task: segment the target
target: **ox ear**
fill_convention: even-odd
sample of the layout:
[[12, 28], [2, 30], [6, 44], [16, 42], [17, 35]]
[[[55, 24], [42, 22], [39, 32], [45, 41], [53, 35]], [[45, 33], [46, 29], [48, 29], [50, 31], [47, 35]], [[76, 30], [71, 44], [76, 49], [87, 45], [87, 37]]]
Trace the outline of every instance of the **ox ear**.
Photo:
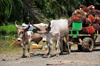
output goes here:
[[15, 21], [15, 25], [18, 29], [20, 27], [19, 24], [18, 26], [16, 22], [18, 21]]
[[30, 21], [28, 26], [24, 27], [24, 30], [28, 30], [30, 26]]
[[37, 33], [41, 34], [40, 30], [39, 32], [38, 30]]

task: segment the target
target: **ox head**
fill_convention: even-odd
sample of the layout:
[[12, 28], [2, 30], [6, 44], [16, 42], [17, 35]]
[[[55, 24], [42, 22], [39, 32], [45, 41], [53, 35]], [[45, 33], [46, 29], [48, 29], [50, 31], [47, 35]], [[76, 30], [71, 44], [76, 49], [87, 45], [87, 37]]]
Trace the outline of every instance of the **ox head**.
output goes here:
[[27, 31], [28, 31], [30, 24], [28, 26], [24, 27], [19, 27], [21, 26], [16, 24], [17, 21], [15, 21], [15, 25], [17, 28], [18, 37], [18, 41], [22, 41], [23, 37], [24, 38], [26, 30]]
[[46, 26], [35, 26], [33, 23], [32, 25], [40, 30], [37, 31], [37, 33], [38, 33], [42, 35], [42, 41], [45, 42], [46, 40], [47, 33], [49, 32], [50, 28], [50, 24], [51, 24], [49, 20], [46, 20], [50, 23], [49, 24], [48, 26], [44, 25]]

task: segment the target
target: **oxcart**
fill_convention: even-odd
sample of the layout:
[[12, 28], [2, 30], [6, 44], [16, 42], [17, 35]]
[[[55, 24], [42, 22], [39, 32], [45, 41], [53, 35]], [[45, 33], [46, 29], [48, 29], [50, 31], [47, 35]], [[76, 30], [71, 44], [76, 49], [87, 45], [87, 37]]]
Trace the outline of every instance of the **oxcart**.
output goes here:
[[[98, 32], [97, 30], [95, 34], [84, 34], [80, 33], [82, 29], [82, 22], [78, 21], [79, 22], [72, 22], [72, 29], [68, 31], [70, 32], [69, 37], [69, 43], [70, 45], [77, 44], [78, 50], [89, 51], [91, 51], [89, 52], [93, 51], [94, 47], [98, 45], [96, 44], [98, 44], [100, 39], [99, 30]], [[66, 49], [64, 48], [63, 48], [64, 50]]]

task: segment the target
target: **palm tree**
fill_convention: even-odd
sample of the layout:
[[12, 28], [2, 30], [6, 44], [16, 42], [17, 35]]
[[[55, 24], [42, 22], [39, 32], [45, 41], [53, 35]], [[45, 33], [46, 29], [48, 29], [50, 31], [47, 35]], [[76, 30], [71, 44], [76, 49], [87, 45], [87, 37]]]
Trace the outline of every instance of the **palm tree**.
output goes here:
[[48, 18], [52, 18], [54, 19], [59, 18], [63, 16], [71, 16], [72, 12], [76, 9], [77, 9], [79, 5], [83, 5], [88, 6], [93, 4], [94, 5], [100, 5], [100, 1], [98, 0], [0, 0], [0, 7], [1, 5], [0, 10], [0, 24], [3, 22], [4, 23], [8, 21], [10, 22], [12, 21], [14, 22], [15, 20], [20, 21], [27, 23], [33, 21], [35, 23], [37, 23], [44, 22], [46, 17]]
[[10, 16], [12, 11], [12, 2], [9, 0], [0, 0], [0, 24], [4, 21], [9, 19]]

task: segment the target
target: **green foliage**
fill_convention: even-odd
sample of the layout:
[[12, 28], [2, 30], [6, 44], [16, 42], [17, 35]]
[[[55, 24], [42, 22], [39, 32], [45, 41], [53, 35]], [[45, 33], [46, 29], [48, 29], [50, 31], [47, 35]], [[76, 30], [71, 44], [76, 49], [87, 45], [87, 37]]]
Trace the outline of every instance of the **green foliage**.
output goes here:
[[8, 35], [12, 36], [17, 34], [17, 31], [16, 26], [11, 24], [6, 26], [4, 23], [3, 26], [0, 26], [0, 35], [4, 35], [3, 36], [7, 35], [10, 36]]
[[12, 4], [11, 0], [0, 0], [0, 23], [9, 19], [10, 16], [12, 11]]
[[[0, 53], [3, 53], [5, 51], [12, 51], [10, 50], [15, 49], [13, 46], [9, 48], [9, 45], [14, 42], [17, 38], [18, 37], [17, 34], [17, 30], [15, 26], [16, 25], [10, 24], [9, 24], [6, 26], [3, 22], [3, 26], [0, 26]], [[12, 41], [12, 39], [13, 39], [13, 40]]]
[[2, 23], [6, 23], [5, 24], [9, 22], [10, 24], [10, 22], [14, 22], [16, 20], [18, 21], [27, 23], [33, 21], [35, 23], [43, 22], [45, 18], [45, 17], [54, 19], [62, 17], [66, 17], [71, 16], [72, 12], [76, 9], [77, 9], [79, 5], [83, 5], [88, 6], [93, 4], [94, 5], [99, 5], [98, 8], [100, 5], [100, 1], [98, 0], [0, 0], [0, 26]]
[[[95, 5], [97, 3], [96, 0], [34, 0], [34, 1], [37, 5], [42, 11], [45, 16], [49, 18], [54, 18], [52, 19], [58, 18], [63, 16], [67, 16], [68, 17], [74, 10], [78, 8], [79, 5], [83, 5], [88, 6], [92, 4]], [[69, 12], [70, 12], [70, 13], [69, 14]]]
[[17, 20], [21, 21], [23, 18], [23, 5], [21, 0], [0, 0], [0, 25], [3, 23], [5, 23], [9, 21], [13, 21]]
[[11, 17], [10, 15], [9, 21], [13, 21], [18, 20], [19, 21], [23, 20], [23, 6], [24, 8], [22, 1], [20, 0], [12, 0], [12, 6], [13, 4], [12, 8]]

